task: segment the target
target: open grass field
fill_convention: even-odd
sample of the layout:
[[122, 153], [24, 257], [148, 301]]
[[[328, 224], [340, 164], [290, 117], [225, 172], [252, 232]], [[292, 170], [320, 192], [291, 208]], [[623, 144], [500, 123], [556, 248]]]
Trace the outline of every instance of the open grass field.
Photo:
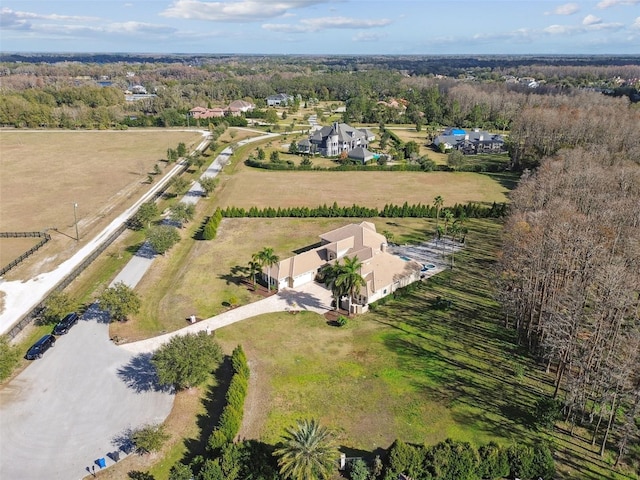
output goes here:
[[[0, 134], [0, 168], [2, 172], [0, 176], [0, 231], [36, 231], [56, 227], [58, 231], [49, 230], [53, 239], [34, 256], [33, 270], [23, 272], [25, 277], [38, 273], [38, 269], [49, 269], [61, 260], [57, 255], [67, 255], [76, 248], [73, 204], [78, 203], [76, 212], [81, 240], [95, 234], [148, 189], [147, 178], [156, 163], [164, 171], [167, 148], [175, 148], [182, 141], [191, 149], [200, 142], [201, 134], [195, 131], [133, 130], [125, 131], [24, 131], [2, 130]], [[0, 250], [5, 250], [5, 239], [0, 239]]]
[[276, 171], [260, 170], [238, 165], [238, 169], [242, 174], [232, 176], [222, 175], [219, 189], [217, 193], [217, 204], [222, 207], [233, 206], [247, 208], [253, 206], [265, 207], [314, 206], [336, 202], [340, 205], [358, 205], [381, 208], [388, 203], [403, 204], [406, 200], [409, 204], [416, 203], [431, 204], [435, 196], [442, 195], [446, 207], [458, 203], [476, 202], [484, 204], [507, 201], [508, 189], [498, 181], [486, 175], [464, 172], [352, 172]]
[[[136, 288], [143, 300], [142, 311], [125, 323], [115, 323], [111, 325], [111, 336], [116, 335], [126, 341], [132, 341], [153, 336], [185, 326], [185, 318], [192, 314], [200, 318], [207, 318], [227, 310], [230, 304], [245, 304], [260, 298], [248, 290], [242, 282], [248, 275], [247, 267], [252, 255], [266, 246], [272, 247], [280, 258], [292, 256], [294, 250], [319, 242], [320, 234], [351, 222], [344, 219], [291, 219], [285, 218], [263, 219], [223, 219], [215, 241], [194, 240], [191, 232], [184, 232], [182, 241], [165, 256], [157, 258], [150, 270]], [[381, 231], [388, 228], [381, 221], [378, 227]]]

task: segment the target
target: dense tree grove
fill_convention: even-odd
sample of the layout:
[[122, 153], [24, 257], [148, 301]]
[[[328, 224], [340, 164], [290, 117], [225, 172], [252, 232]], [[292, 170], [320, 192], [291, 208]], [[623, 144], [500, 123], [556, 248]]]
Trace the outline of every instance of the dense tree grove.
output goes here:
[[594, 443], [599, 442], [603, 453], [609, 439], [615, 441], [621, 456], [630, 438], [638, 439], [636, 418], [640, 399], [640, 214], [640, 170], [637, 157], [625, 149], [615, 153], [600, 145], [585, 149], [561, 150], [556, 156], [545, 159], [535, 174], [525, 176], [512, 196], [511, 213], [505, 225], [505, 243], [501, 261], [501, 296], [509, 323], [515, 327], [521, 340], [555, 372], [556, 383], [555, 396], [562, 396], [565, 419], [573, 425], [579, 424], [590, 429]]

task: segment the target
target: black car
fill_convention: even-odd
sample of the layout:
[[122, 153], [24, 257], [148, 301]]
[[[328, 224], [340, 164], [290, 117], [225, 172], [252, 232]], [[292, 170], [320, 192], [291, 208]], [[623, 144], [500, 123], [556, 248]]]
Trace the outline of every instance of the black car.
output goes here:
[[62, 335], [68, 333], [71, 327], [77, 323], [79, 318], [78, 314], [74, 312], [67, 315], [59, 322], [55, 326], [53, 330], [53, 335]]
[[26, 360], [33, 360], [37, 358], [41, 358], [44, 352], [50, 348], [54, 346], [56, 340], [54, 336], [49, 333], [38, 340], [27, 352], [25, 356]]

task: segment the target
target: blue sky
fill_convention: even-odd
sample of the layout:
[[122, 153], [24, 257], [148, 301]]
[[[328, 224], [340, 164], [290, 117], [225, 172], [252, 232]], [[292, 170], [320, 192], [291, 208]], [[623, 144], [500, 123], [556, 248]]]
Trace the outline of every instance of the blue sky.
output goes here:
[[5, 52], [75, 52], [297, 54], [629, 54], [640, 54], [640, 0], [604, 0], [571, 2], [504, 0], [487, 1], [465, 0], [177, 0], [82, 0], [58, 1], [0, 0], [0, 51]]

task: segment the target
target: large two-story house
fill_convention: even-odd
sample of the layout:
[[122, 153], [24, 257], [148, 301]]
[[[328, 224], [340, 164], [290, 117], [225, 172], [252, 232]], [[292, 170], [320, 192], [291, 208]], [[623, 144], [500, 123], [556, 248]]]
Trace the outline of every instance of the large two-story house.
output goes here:
[[482, 153], [499, 153], [505, 151], [505, 143], [502, 136], [477, 129], [470, 131], [458, 128], [448, 128], [440, 135], [435, 138], [433, 142], [436, 147], [443, 145], [445, 151], [453, 149], [461, 151], [464, 155], [470, 155]]
[[282, 93], [272, 95], [266, 98], [267, 106], [288, 106], [294, 103], [294, 97], [288, 94]]
[[323, 266], [347, 257], [357, 257], [362, 264], [360, 274], [367, 284], [361, 289], [352, 307], [353, 313], [365, 311], [368, 304], [392, 293], [398, 289], [420, 279], [421, 264], [411, 260], [406, 260], [387, 252], [387, 239], [376, 231], [375, 225], [369, 222], [363, 222], [359, 224], [350, 224], [320, 235], [320, 246], [280, 261], [269, 268], [265, 267], [262, 273], [263, 279], [279, 289], [294, 288], [313, 281]]
[[298, 148], [301, 153], [318, 154], [330, 157], [339, 155], [343, 152], [349, 152], [354, 149], [360, 147], [366, 149], [369, 143], [375, 139], [375, 135], [369, 129], [357, 129], [345, 123], [334, 122], [331, 126], [326, 126], [311, 133], [308, 140], [304, 140], [298, 143]]

